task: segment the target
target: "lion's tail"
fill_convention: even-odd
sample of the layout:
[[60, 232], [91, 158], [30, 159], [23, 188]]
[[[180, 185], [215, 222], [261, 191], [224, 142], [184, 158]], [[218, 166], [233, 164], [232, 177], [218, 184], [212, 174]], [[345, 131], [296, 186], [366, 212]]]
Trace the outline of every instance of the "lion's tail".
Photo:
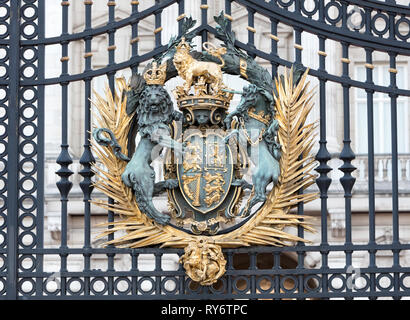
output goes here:
[[[93, 131], [93, 136], [97, 143], [101, 145], [106, 147], [111, 146], [116, 157], [124, 161], [128, 162], [130, 161], [129, 157], [122, 153], [121, 151], [121, 147], [117, 141], [115, 136], [113, 132], [110, 130], [106, 128], [98, 128]], [[106, 133], [108, 134], [110, 138], [108, 138], [104, 136], [102, 136], [102, 133]]]
[[214, 46], [215, 47], [211, 48], [204, 47], [207, 52], [211, 55], [217, 58], [221, 61], [221, 67], [222, 69], [225, 65], [225, 62], [223, 58], [222, 59], [222, 55], [226, 54], [227, 50], [225, 47], [217, 48]]

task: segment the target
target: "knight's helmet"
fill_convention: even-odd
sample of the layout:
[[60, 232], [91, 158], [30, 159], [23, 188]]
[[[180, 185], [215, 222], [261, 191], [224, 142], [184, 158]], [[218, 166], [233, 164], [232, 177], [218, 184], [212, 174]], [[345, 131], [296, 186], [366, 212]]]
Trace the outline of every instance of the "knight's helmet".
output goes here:
[[204, 43], [204, 48], [209, 54], [218, 58], [222, 63], [206, 61], [199, 61], [192, 57], [190, 44], [183, 37], [176, 48], [176, 52], [174, 56], [174, 64], [176, 65], [179, 76], [186, 81], [184, 86], [177, 86], [173, 92], [177, 101], [178, 107], [183, 113], [185, 126], [215, 126], [222, 127], [228, 109], [233, 95], [223, 83], [222, 67], [224, 62], [220, 52], [226, 52], [209, 43]]

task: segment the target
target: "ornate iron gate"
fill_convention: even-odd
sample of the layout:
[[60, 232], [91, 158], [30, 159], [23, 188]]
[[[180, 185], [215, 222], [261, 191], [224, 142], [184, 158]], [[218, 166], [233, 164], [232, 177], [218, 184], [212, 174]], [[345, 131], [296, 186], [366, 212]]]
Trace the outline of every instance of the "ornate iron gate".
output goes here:
[[[410, 27], [410, 8], [395, 4], [394, 0], [378, 1], [344, 0], [312, 0], [309, 7], [304, 0], [226, 0], [224, 11], [231, 21], [231, 8], [233, 1], [247, 9], [248, 17], [248, 43], [237, 42], [238, 47], [271, 63], [272, 73], [276, 74], [279, 66], [291, 66], [292, 62], [279, 58], [277, 27], [280, 22], [294, 29], [294, 61], [302, 62], [302, 33], [307, 32], [319, 38], [318, 69], [310, 69], [310, 75], [318, 79], [320, 102], [320, 147], [316, 157], [321, 204], [321, 243], [315, 246], [299, 244], [294, 247], [279, 248], [263, 247], [232, 249], [225, 250], [228, 263], [226, 274], [215, 287], [203, 287], [192, 284], [182, 268], [177, 271], [162, 271], [163, 254], [182, 254], [182, 250], [151, 248], [138, 249], [98, 248], [91, 247], [90, 201], [93, 190], [91, 164], [94, 160], [90, 150], [89, 136], [91, 111], [91, 81], [94, 77], [106, 74], [112, 89], [116, 71], [127, 68], [136, 70], [139, 64], [164, 51], [166, 47], [161, 42], [161, 16], [164, 9], [174, 4], [178, 5], [178, 22], [185, 13], [185, 0], [156, 0], [152, 7], [139, 11], [139, 1], [131, 1], [132, 15], [117, 21], [114, 16], [116, 1], [107, 1], [107, 24], [96, 28], [91, 25], [93, 1], [83, 1], [85, 8], [85, 29], [77, 33], [69, 33], [69, 0], [61, 1], [62, 36], [45, 38], [45, 0], [0, 0], [0, 128], [1, 169], [0, 254], [0, 299], [34, 298], [39, 299], [94, 298], [125, 299], [204, 298], [208, 299], [263, 298], [317, 298], [392, 297], [396, 299], [410, 295], [410, 287], [406, 285], [410, 272], [410, 267], [400, 265], [399, 255], [401, 251], [410, 249], [410, 245], [399, 242], [399, 210], [397, 128], [397, 101], [400, 96], [410, 97], [410, 90], [399, 89], [396, 84], [396, 59], [398, 55], [410, 56], [410, 32], [401, 30]], [[56, 161], [61, 167], [57, 173], [60, 179], [57, 185], [61, 195], [61, 245], [57, 248], [44, 248], [44, 115], [44, 87], [59, 83], [62, 94], [61, 152]], [[377, 244], [375, 238], [375, 202], [373, 100], [375, 92], [387, 93], [391, 100], [392, 214], [393, 235], [392, 244]], [[340, 182], [344, 190], [346, 228], [345, 245], [333, 245], [328, 243], [327, 191], [331, 183], [329, 161], [331, 156], [326, 147], [326, 89], [328, 81], [340, 84], [343, 90], [344, 146], [338, 158], [344, 163], [340, 168], [343, 175]], [[369, 243], [352, 244], [351, 199], [355, 180], [351, 173], [356, 169], [350, 162], [356, 157], [351, 148], [349, 95], [353, 87], [366, 91], [368, 134], [368, 159]], [[83, 167], [80, 173], [83, 178], [80, 184], [84, 200], [84, 248], [72, 248], [67, 245], [67, 207], [69, 194], [72, 184], [69, 179], [72, 174], [70, 167], [73, 161], [68, 151], [68, 107], [69, 84], [80, 80], [84, 85], [84, 119], [85, 131], [83, 153], [79, 161]], [[138, 46], [138, 22], [149, 16], [155, 16], [155, 49], [141, 56]], [[131, 40], [132, 54], [130, 60], [120, 63], [115, 62], [115, 32], [129, 25], [132, 31]], [[349, 49], [352, 45], [365, 49], [366, 80], [360, 81], [349, 78]], [[254, 39], [256, 13], [267, 17], [272, 24], [269, 33], [271, 52], [267, 53], [256, 49]], [[386, 86], [375, 85], [373, 81], [373, 56], [376, 51], [386, 52], [389, 57], [390, 84]], [[92, 70], [91, 46], [94, 36], [108, 34], [108, 65], [103, 68]], [[62, 52], [61, 62], [62, 74], [54, 78], [45, 78], [45, 47], [60, 43]], [[72, 41], [84, 40], [85, 70], [79, 74], [68, 74], [68, 48]], [[343, 71], [341, 76], [326, 72], [326, 40], [341, 43]], [[349, 285], [355, 278], [354, 270], [350, 269], [354, 252], [368, 252], [370, 265], [360, 270], [360, 276], [364, 284], [361, 288]], [[200, 8], [203, 17], [197, 30], [203, 42], [215, 31], [207, 22], [207, 0], [201, 0]], [[44, 258], [48, 255], [57, 255], [60, 261], [60, 272], [56, 276], [44, 271]], [[376, 265], [376, 253], [380, 250], [393, 251], [393, 265], [387, 268]], [[321, 266], [312, 269], [304, 268], [304, 254], [314, 251], [321, 253]], [[141, 254], [154, 254], [156, 267], [151, 271], [141, 271], [137, 259]], [[328, 267], [328, 255], [339, 251], [345, 255], [345, 268]], [[84, 260], [84, 269], [80, 272], [69, 271], [68, 264], [69, 255], [82, 255]], [[114, 259], [117, 254], [131, 257], [131, 268], [125, 271], [115, 271]], [[108, 268], [104, 271], [91, 269], [91, 257], [98, 254], [107, 256]], [[283, 253], [296, 253], [297, 263], [292, 269], [280, 267]], [[245, 268], [239, 268], [235, 261], [238, 255], [246, 256]], [[53, 292], [47, 285], [58, 276], [58, 286]], [[351, 23], [352, 14], [358, 14], [360, 22], [356, 25]], [[390, 285], [384, 288], [379, 281], [384, 277], [390, 280]], [[257, 261], [262, 255], [270, 262], [263, 266]], [[381, 30], [375, 25], [378, 18], [386, 24]], [[302, 204], [298, 209], [299, 215], [305, 211]], [[286, 280], [292, 282], [291, 287], [285, 285]], [[170, 290], [166, 284], [170, 282], [174, 284]], [[335, 278], [341, 283], [338, 287], [334, 283]], [[108, 213], [108, 219], [112, 221], [113, 215]], [[303, 229], [297, 232], [303, 238]]]

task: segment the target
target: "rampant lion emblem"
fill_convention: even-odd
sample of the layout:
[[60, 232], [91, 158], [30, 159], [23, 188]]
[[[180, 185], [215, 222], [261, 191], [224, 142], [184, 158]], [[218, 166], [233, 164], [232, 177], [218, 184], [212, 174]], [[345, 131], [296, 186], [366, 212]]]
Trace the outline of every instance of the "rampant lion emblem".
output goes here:
[[[181, 144], [172, 139], [170, 129], [171, 121], [180, 119], [180, 115], [174, 111], [170, 97], [166, 90], [160, 85], [153, 84], [149, 86], [145, 86], [139, 94], [139, 100], [131, 100], [127, 105], [127, 113], [134, 115], [134, 125], [139, 133], [141, 139], [131, 159], [126, 159], [129, 161], [124, 171], [121, 176], [125, 185], [133, 189], [136, 201], [140, 209], [150, 217], [160, 224], [166, 224], [170, 221], [170, 216], [162, 213], [157, 210], [152, 202], [153, 196], [157, 195], [167, 190], [178, 186], [178, 181], [174, 179], [155, 183], [155, 172], [151, 165], [153, 160], [152, 156], [160, 152], [154, 153], [153, 149], [157, 146], [181, 149]], [[102, 136], [103, 129], [98, 129], [94, 131], [94, 136], [97, 142], [104, 144], [106, 142]], [[130, 138], [135, 140], [135, 134]]]

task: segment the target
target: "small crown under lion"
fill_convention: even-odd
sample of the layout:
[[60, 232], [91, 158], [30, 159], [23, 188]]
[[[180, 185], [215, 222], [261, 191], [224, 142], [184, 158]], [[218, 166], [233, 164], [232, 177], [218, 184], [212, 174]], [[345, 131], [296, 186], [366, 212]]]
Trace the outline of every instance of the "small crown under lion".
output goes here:
[[161, 64], [158, 68], [158, 63], [154, 61], [150, 69], [146, 70], [144, 74], [144, 78], [147, 84], [150, 85], [163, 85], [166, 79], [166, 74], [167, 64], [165, 63]]

